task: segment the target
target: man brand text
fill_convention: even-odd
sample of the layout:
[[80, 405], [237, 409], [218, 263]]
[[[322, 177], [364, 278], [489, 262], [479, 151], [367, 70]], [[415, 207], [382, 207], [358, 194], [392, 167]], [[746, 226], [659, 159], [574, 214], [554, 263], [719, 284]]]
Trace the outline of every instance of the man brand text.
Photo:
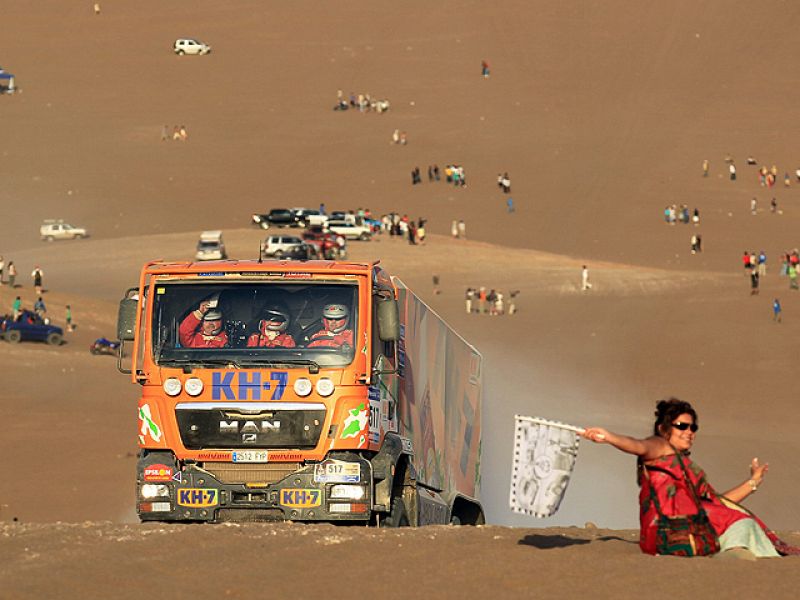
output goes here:
[[230, 421], [222, 420], [219, 423], [219, 430], [221, 434], [255, 433], [276, 432], [280, 430], [281, 424], [279, 420], [270, 421], [266, 420], [260, 421], [255, 421], [249, 420], [241, 422], [237, 420]]

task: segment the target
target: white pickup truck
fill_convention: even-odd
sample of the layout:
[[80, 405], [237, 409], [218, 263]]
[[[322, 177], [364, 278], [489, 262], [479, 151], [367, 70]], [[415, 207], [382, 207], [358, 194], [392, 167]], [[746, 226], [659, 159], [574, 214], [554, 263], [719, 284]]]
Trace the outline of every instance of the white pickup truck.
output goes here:
[[61, 220], [45, 220], [40, 229], [41, 240], [52, 241], [59, 239], [80, 239], [88, 236], [87, 230], [83, 228], [77, 228]]
[[371, 239], [372, 234], [370, 226], [364, 223], [360, 225], [350, 221], [329, 219], [327, 223], [327, 229], [332, 232], [342, 236], [349, 240], [358, 240], [367, 241]]

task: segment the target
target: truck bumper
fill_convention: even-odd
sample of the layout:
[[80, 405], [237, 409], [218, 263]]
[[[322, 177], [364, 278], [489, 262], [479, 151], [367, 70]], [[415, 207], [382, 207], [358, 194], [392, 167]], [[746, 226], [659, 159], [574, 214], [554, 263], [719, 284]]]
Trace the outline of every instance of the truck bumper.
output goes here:
[[141, 521], [203, 521], [212, 522], [235, 521], [368, 521], [372, 514], [372, 476], [370, 463], [361, 459], [358, 480], [331, 482], [329, 477], [322, 476], [317, 465], [309, 465], [276, 482], [268, 484], [255, 483], [241, 484], [223, 483], [207, 471], [196, 465], [185, 465], [181, 471], [176, 470], [169, 481], [153, 481], [152, 477], [148, 480], [144, 472], [147, 465], [140, 464], [137, 489], [137, 511]]

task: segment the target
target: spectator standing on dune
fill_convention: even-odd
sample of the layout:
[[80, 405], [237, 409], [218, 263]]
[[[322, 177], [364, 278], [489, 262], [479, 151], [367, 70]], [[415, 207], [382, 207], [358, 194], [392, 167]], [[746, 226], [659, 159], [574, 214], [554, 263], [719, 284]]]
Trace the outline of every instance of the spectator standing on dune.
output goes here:
[[168, 133], [168, 129], [167, 125], [163, 125], [162, 127], [161, 134], [161, 141], [168, 141], [169, 136]]
[[65, 318], [67, 326], [67, 331], [70, 332], [74, 331], [74, 327], [72, 321], [72, 316], [71, 307], [68, 303], [65, 308], [66, 311]]
[[8, 278], [9, 284], [12, 289], [15, 288], [15, 283], [17, 272], [16, 268], [13, 261], [9, 261], [8, 270]]
[[473, 288], [469, 287], [465, 291], [465, 306], [467, 314], [472, 314], [472, 307], [474, 296], [474, 292]]
[[458, 237], [463, 238], [461, 239], [466, 239], [466, 225], [464, 221], [459, 219], [458, 224]]
[[586, 291], [592, 288], [592, 284], [589, 281], [589, 273], [587, 265], [583, 265], [581, 273], [581, 287], [582, 291]]
[[764, 251], [762, 249], [758, 255], [757, 262], [757, 266], [758, 272], [760, 277], [764, 277], [766, 274], [766, 267], [767, 257]]
[[756, 215], [757, 213], [757, 200], [754, 196], [751, 201], [750, 204], [750, 209], [751, 215]]
[[771, 213], [775, 214], [777, 211], [777, 201], [775, 197], [773, 197], [771, 201], [770, 208]]
[[42, 290], [43, 272], [39, 266], [37, 264], [31, 274], [36, 294], [41, 296]]
[[182, 124], [179, 131], [180, 139], [183, 142], [187, 141], [188, 137], [187, 128], [183, 125]]
[[485, 287], [481, 286], [478, 292], [478, 301], [479, 299], [478, 307], [478, 313], [483, 315], [486, 311], [486, 305], [487, 295]]
[[729, 165], [729, 174], [731, 182], [736, 180], [736, 169], [735, 164], [731, 161]]
[[4, 284], [4, 275], [5, 263], [3, 258], [0, 254], [0, 285]]
[[779, 323], [782, 321], [781, 315], [782, 309], [779, 299], [775, 298], [773, 302], [773, 320]]
[[519, 294], [519, 290], [509, 291], [509, 299], [508, 314], [511, 315], [515, 314], [516, 310], [516, 302], [515, 297]]
[[702, 166], [703, 172], [703, 177], [708, 177], [709, 171], [709, 162], [706, 158], [705, 160], [704, 158]]
[[434, 296], [440, 294], [441, 290], [439, 288], [440, 283], [440, 279], [438, 275], [433, 273], [432, 277], [433, 289]]
[[483, 77], [485, 78], [489, 78], [490, 74], [490, 68], [489, 63], [488, 61], [484, 59], [481, 63], [481, 72]]
[[509, 197], [506, 202], [507, 208], [507, 213], [511, 213], [515, 212], [514, 204], [513, 202], [513, 198]]
[[799, 290], [798, 283], [798, 273], [797, 266], [791, 263], [788, 268], [788, 275], [790, 282], [790, 290]]
[[759, 278], [760, 280], [759, 274], [757, 270], [753, 269], [750, 274], [751, 282], [751, 295], [759, 295]]
[[99, 15], [101, 11], [100, 3], [94, 3], [93, 7], [94, 13], [95, 15]]
[[700, 216], [699, 209], [695, 208], [693, 212], [692, 221], [695, 226], [698, 226], [700, 221]]

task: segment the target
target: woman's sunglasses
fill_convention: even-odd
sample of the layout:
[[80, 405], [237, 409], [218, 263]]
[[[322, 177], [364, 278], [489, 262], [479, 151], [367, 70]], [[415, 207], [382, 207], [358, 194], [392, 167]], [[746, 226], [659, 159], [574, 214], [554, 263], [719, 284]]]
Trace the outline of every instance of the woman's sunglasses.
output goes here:
[[686, 423], [678, 421], [679, 422], [672, 423], [672, 427], [673, 427], [681, 431], [685, 431], [689, 428], [693, 433], [698, 431], [699, 427], [696, 423]]

